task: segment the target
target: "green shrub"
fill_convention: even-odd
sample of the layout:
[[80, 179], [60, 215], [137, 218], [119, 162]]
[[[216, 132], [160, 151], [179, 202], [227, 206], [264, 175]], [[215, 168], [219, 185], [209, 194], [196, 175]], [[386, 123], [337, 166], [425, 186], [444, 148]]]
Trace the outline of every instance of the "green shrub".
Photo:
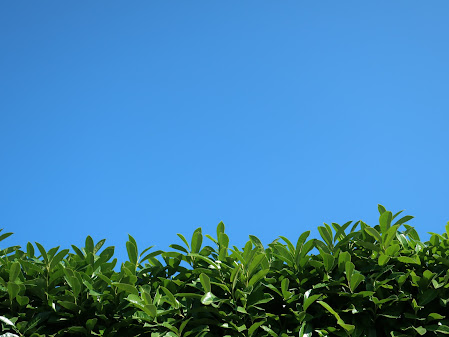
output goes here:
[[[264, 247], [257, 237], [251, 236], [244, 248], [230, 247], [223, 222], [218, 225], [216, 237], [207, 236], [212, 246], [204, 246], [201, 228], [195, 230], [190, 241], [179, 233], [180, 243], [169, 246], [175, 251], [150, 251], [151, 247], [139, 253], [136, 241], [130, 235], [127, 244], [128, 260], [116, 268], [117, 259], [113, 259], [114, 247], [103, 248], [105, 240], [96, 243], [88, 236], [83, 249], [72, 245], [72, 250], [53, 248], [47, 251], [39, 244], [28, 243], [24, 250], [17, 246], [0, 250], [0, 322], [3, 336], [149, 336], [153, 337], [246, 336], [260, 337], [265, 336], [441, 336], [449, 334], [448, 308], [449, 294], [448, 225], [444, 234], [433, 234], [428, 242], [422, 242], [414, 228], [406, 224], [412, 216], [398, 217], [379, 205], [379, 224], [372, 227], [361, 221], [354, 223], [325, 225], [318, 228], [321, 239], [308, 239], [310, 232], [304, 232], [294, 244], [283, 236]], [[12, 234], [0, 234], [0, 242]], [[315, 247], [317, 255], [311, 253]]]

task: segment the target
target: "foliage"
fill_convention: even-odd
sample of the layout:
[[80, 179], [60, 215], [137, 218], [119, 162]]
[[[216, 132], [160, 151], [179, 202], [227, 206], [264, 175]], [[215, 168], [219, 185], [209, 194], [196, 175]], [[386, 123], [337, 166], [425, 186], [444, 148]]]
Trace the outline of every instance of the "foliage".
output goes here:
[[[449, 289], [449, 223], [443, 235], [432, 233], [429, 242], [421, 242], [416, 230], [407, 224], [411, 216], [398, 217], [379, 205], [379, 224], [373, 227], [361, 222], [319, 226], [320, 239], [308, 239], [310, 232], [303, 233], [295, 244], [281, 236], [265, 248], [256, 236], [251, 236], [243, 249], [230, 246], [223, 222], [218, 225], [216, 237], [204, 235], [199, 227], [189, 241], [179, 233], [180, 243], [171, 245], [172, 251], [150, 251], [152, 247], [139, 251], [135, 240], [131, 235], [126, 245], [129, 259], [116, 269], [117, 259], [113, 259], [114, 247], [103, 248], [105, 239], [96, 243], [88, 236], [83, 249], [72, 245], [72, 250], [57, 247], [47, 250], [38, 243], [28, 243], [25, 250], [17, 246], [0, 249], [0, 322], [3, 336], [136, 336], [169, 337], [233, 336], [237, 337], [342, 336], [441, 336], [449, 334], [448, 303]], [[203, 237], [210, 239], [212, 246], [203, 245]], [[0, 242], [12, 234], [0, 234]], [[318, 255], [311, 254], [315, 247]]]

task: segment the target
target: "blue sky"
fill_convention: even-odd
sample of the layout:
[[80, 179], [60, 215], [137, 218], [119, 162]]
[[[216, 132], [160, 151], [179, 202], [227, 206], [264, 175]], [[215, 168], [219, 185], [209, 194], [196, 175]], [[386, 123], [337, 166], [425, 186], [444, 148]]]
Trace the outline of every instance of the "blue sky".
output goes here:
[[315, 231], [320, 224], [362, 219], [374, 226], [378, 219], [377, 204], [417, 217], [411, 222], [422, 236], [431, 231], [442, 233], [449, 218], [449, 141], [448, 137], [449, 109], [449, 1], [393, 1], [104, 1], [3, 1], [0, 5], [0, 93], [0, 226], [16, 234], [1, 245], [38, 241], [48, 248], [75, 244], [81, 247], [87, 234], [117, 247], [118, 258], [124, 259], [127, 234], [134, 235], [141, 249], [151, 245], [167, 250], [169, 243], [179, 243], [176, 232], [189, 236], [200, 225], [205, 233], [214, 234], [217, 222], [224, 221], [232, 244], [242, 246], [250, 234], [258, 236], [266, 245], [281, 234], [293, 240], [306, 230]]

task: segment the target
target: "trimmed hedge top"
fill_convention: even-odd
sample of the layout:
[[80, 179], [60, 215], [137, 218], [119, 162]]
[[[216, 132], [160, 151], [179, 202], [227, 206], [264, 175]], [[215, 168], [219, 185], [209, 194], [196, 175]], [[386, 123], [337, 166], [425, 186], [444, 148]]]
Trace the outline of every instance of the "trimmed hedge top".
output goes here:
[[[411, 216], [399, 217], [379, 205], [379, 224], [372, 228], [362, 221], [319, 226], [320, 239], [308, 239], [310, 231], [303, 233], [295, 244], [281, 236], [265, 248], [256, 236], [251, 236], [243, 249], [230, 246], [223, 222], [218, 224], [216, 237], [205, 235], [212, 243], [204, 246], [201, 228], [195, 230], [190, 241], [178, 233], [181, 243], [169, 246], [175, 251], [150, 251], [152, 246], [140, 252], [132, 235], [126, 245], [129, 259], [116, 269], [117, 259], [113, 259], [114, 247], [103, 248], [105, 240], [95, 243], [89, 235], [83, 249], [72, 245], [72, 250], [53, 248], [47, 251], [42, 245], [28, 243], [26, 249], [16, 246], [0, 249], [0, 312], [1, 336], [135, 336], [168, 337], [233, 336], [237, 337], [344, 336], [441, 336], [449, 334], [448, 304], [449, 298], [449, 222], [443, 235], [432, 233], [429, 242], [421, 242], [416, 230], [407, 224]], [[0, 234], [1, 242], [13, 233]], [[320, 254], [310, 254], [315, 247]]]

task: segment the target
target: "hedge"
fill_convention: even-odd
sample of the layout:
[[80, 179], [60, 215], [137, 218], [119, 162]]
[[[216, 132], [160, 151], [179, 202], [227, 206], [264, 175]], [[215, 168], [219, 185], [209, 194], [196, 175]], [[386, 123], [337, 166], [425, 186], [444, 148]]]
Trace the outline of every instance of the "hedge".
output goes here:
[[[131, 336], [171, 337], [230, 336], [234, 337], [347, 336], [441, 336], [449, 334], [448, 304], [449, 289], [449, 222], [443, 235], [432, 233], [429, 241], [422, 243], [416, 230], [406, 223], [414, 217], [394, 215], [379, 204], [379, 224], [371, 227], [362, 221], [318, 226], [319, 239], [309, 239], [310, 231], [303, 233], [294, 244], [282, 235], [266, 247], [253, 235], [242, 249], [230, 245], [223, 223], [218, 224], [216, 236], [203, 235], [201, 228], [195, 230], [190, 241], [179, 233], [180, 243], [171, 245], [172, 251], [152, 251], [150, 247], [140, 252], [133, 236], [126, 243], [128, 260], [118, 266], [113, 247], [103, 248], [105, 239], [95, 243], [89, 235], [82, 249], [72, 245], [72, 250], [57, 247], [47, 250], [38, 243], [28, 243], [25, 250], [15, 245], [0, 250], [0, 309], [1, 337], [26, 336]], [[0, 234], [0, 241], [9, 237], [12, 233]], [[210, 239], [210, 245], [203, 245], [204, 238]]]

